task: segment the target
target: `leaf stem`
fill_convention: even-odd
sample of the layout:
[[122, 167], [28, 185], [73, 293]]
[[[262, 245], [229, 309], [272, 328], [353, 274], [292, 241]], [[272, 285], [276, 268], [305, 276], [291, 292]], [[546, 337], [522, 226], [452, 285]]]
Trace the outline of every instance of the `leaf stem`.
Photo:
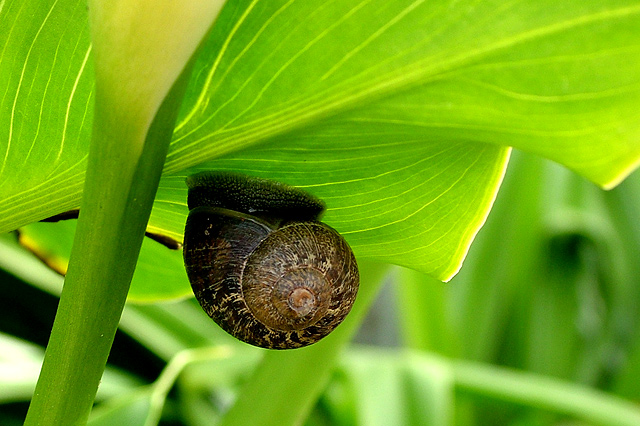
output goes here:
[[189, 72], [185, 71], [169, 92], [150, 124], [126, 123], [109, 102], [101, 103], [97, 94], [95, 120], [82, 205], [67, 274], [38, 383], [25, 422], [25, 426], [40, 425], [81, 425], [86, 423], [102, 376], [124, 305], [159, 181], [178, 109]]
[[158, 424], [162, 413], [162, 409], [168, 394], [175, 382], [186, 366], [192, 363], [202, 361], [211, 361], [215, 359], [228, 358], [234, 353], [231, 348], [227, 346], [218, 346], [216, 347], [209, 347], [190, 349], [179, 352], [166, 366], [154, 384], [150, 399], [149, 415], [145, 422], [145, 426], [152, 426]]

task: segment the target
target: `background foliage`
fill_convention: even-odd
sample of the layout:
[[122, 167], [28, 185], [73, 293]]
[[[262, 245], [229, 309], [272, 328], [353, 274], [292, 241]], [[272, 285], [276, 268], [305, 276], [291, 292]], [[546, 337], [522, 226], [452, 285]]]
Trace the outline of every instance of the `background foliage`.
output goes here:
[[[184, 177], [201, 169], [230, 169], [280, 180], [305, 188], [328, 202], [326, 221], [346, 236], [360, 260], [364, 285], [354, 312], [336, 334], [311, 348], [285, 353], [265, 352], [239, 344], [217, 330], [191, 300], [174, 302], [189, 293], [178, 253], [146, 240], [129, 297], [130, 302], [174, 300], [173, 304], [128, 305], [121, 322], [122, 335], [104, 377], [100, 400], [107, 402], [93, 413], [92, 424], [155, 424], [209, 424], [217, 418], [225, 424], [289, 424], [556, 424], [574, 417], [593, 424], [639, 424], [639, 412], [629, 400], [637, 400], [640, 358], [636, 317], [638, 229], [637, 177], [606, 194], [580, 178], [530, 155], [513, 163], [500, 200], [459, 276], [446, 286], [421, 274], [448, 280], [457, 272], [497, 193], [512, 147], [556, 161], [605, 188], [617, 185], [639, 163], [640, 4], [632, 0], [572, 1], [415, 1], [253, 1], [230, 2], [202, 46], [182, 104], [148, 229], [180, 240], [186, 212]], [[78, 0], [0, 2], [0, 231], [21, 228], [21, 240], [50, 265], [65, 271], [74, 223], [27, 225], [79, 205], [84, 178], [96, 98], [93, 55], [87, 30], [85, 2]], [[45, 343], [55, 301], [27, 284], [57, 295], [62, 279], [44, 268], [6, 233], [0, 245], [4, 276], [1, 394], [3, 422], [19, 424], [40, 363], [41, 349], [25, 342]], [[375, 313], [389, 312], [390, 334], [379, 328], [360, 343], [387, 343], [396, 349], [347, 347], [382, 283], [394, 282]], [[394, 270], [368, 260], [391, 262], [421, 271]], [[491, 363], [530, 371], [532, 375], [490, 367]], [[113, 166], [104, 176], [116, 181], [121, 170]], [[43, 318], [34, 328], [24, 318]]]
[[[636, 203], [640, 182], [636, 173], [613, 191], [604, 192], [564, 169], [530, 156], [515, 155], [490, 219], [478, 236], [461, 273], [447, 285], [409, 270], [394, 270], [353, 344], [338, 359], [336, 368], [310, 407], [306, 424], [552, 425], [584, 419], [576, 424], [611, 425], [637, 423], [640, 410], [614, 399], [610, 395], [637, 402], [640, 394], [640, 334], [638, 324], [638, 265], [640, 204]], [[162, 424], [205, 425], [222, 416], [265, 355], [264, 351], [242, 345], [214, 327], [191, 298], [174, 304], [127, 305], [99, 399], [113, 400], [95, 412], [95, 424], [113, 424], [118, 415], [123, 424], [143, 424], [150, 405], [150, 390], [166, 387], [167, 373], [150, 389], [147, 384], [155, 382], [166, 363], [185, 365], [166, 403]], [[3, 286], [2, 330], [17, 337], [44, 345], [55, 308], [55, 299], [14, 278], [11, 285]], [[38, 371], [41, 352], [23, 342], [12, 344], [6, 333], [3, 338], [2, 424], [19, 424]], [[2, 264], [38, 288], [54, 293], [62, 280], [5, 237], [2, 246]], [[275, 407], [267, 405], [273, 424], [282, 424], [281, 414], [302, 391], [301, 384], [318, 366], [308, 365], [288, 379], [293, 390], [278, 396], [272, 394], [274, 382], [258, 384]], [[363, 263], [364, 279], [374, 278], [366, 273], [376, 266]], [[507, 366], [518, 370], [496, 370], [491, 365]], [[516, 371], [529, 371], [531, 376], [522, 376]], [[153, 415], [163, 410], [156, 404]], [[592, 393], [599, 388], [608, 394]], [[257, 403], [252, 411], [262, 411]]]

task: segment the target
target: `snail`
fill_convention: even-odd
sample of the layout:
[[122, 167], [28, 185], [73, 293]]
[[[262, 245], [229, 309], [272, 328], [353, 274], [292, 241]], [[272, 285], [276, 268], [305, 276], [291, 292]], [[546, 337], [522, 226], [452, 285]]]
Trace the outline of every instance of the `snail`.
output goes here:
[[189, 213], [185, 227], [184, 260], [187, 274], [195, 295], [204, 311], [225, 331], [242, 341], [256, 346], [273, 349], [292, 349], [312, 344], [329, 334], [348, 314], [356, 297], [359, 283], [359, 272], [353, 252], [342, 236], [319, 219], [325, 208], [323, 202], [298, 188], [264, 179], [227, 172], [203, 172], [187, 177]]

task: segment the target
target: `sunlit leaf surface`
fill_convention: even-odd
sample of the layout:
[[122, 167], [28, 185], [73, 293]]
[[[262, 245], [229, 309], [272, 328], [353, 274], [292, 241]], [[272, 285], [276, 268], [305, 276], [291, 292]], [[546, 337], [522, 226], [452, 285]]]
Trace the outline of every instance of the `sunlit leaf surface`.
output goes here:
[[[502, 177], [510, 146], [554, 159], [604, 187], [615, 185], [637, 166], [640, 156], [640, 3], [620, 0], [575, 1], [381, 1], [255, 1], [230, 2], [222, 13], [197, 62], [178, 122], [149, 228], [180, 240], [186, 214], [184, 177], [204, 168], [232, 169], [284, 181], [307, 189], [327, 201], [326, 221], [344, 234], [358, 255], [414, 267], [445, 280], [457, 271], [473, 238], [486, 217]], [[0, 3], [0, 220], [1, 230], [10, 230], [79, 205], [92, 117], [92, 65], [84, 2], [76, 0], [41, 1], [21, 0]]]

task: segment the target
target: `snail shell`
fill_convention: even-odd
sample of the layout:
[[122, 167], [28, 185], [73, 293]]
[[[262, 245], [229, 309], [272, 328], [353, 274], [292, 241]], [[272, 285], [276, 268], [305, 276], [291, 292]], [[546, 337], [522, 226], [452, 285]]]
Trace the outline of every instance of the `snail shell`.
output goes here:
[[355, 258], [346, 241], [332, 228], [318, 220], [325, 207], [321, 201], [301, 190], [272, 181], [235, 174], [219, 172], [205, 172], [187, 178], [189, 214], [185, 228], [184, 257], [187, 274], [197, 299], [207, 314], [228, 333], [245, 342], [262, 347], [276, 349], [298, 348], [314, 343], [332, 331], [347, 315], [355, 299], [359, 282], [359, 275]]

